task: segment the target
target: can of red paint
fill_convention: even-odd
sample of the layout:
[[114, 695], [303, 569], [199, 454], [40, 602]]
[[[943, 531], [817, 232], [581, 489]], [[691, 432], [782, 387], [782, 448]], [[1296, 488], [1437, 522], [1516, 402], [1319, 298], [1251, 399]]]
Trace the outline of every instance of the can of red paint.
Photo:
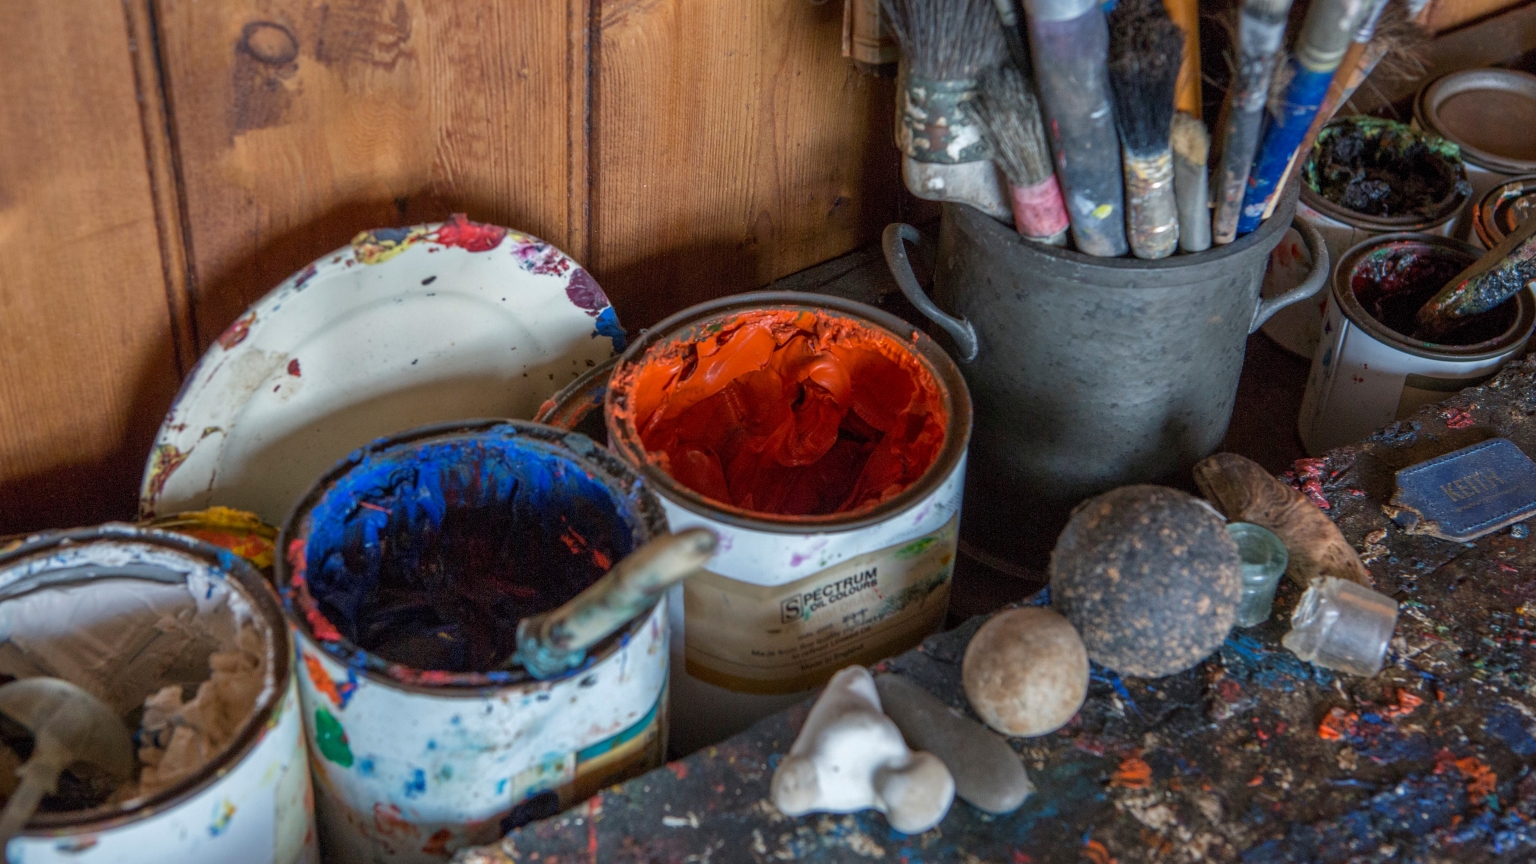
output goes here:
[[1389, 324], [1411, 331], [1413, 313], [1439, 288], [1479, 257], [1480, 251], [1469, 244], [1439, 236], [1394, 233], [1369, 240], [1350, 249], [1336, 266], [1323, 326], [1323, 336], [1314, 355], [1298, 423], [1302, 443], [1313, 456], [1360, 439], [1391, 422], [1405, 417], [1423, 405], [1437, 402], [1462, 389], [1482, 383], [1523, 350], [1536, 323], [1536, 299], [1528, 288], [1480, 317], [1450, 339], [1458, 344], [1430, 343], [1405, 334]]
[[723, 739], [818, 688], [838, 669], [909, 650], [942, 625], [946, 614], [971, 421], [970, 396], [955, 364], [933, 340], [893, 315], [841, 298], [795, 293], [758, 293], [693, 306], [653, 327], [623, 354], [606, 389], [604, 411], [610, 447], [633, 465], [659, 498], [673, 530], [703, 525], [720, 535], [720, 549], [703, 571], [672, 591], [672, 728], [675, 753]]
[[278, 584], [299, 645], [299, 687], [316, 776], [316, 801], [326, 859], [337, 862], [440, 862], [461, 848], [493, 842], [512, 827], [550, 815], [606, 786], [661, 764], [665, 746], [668, 636], [665, 601], [658, 603], [590, 651], [584, 667], [552, 680], [536, 681], [517, 665], [506, 668], [519, 618], [563, 603], [637, 546], [667, 530], [664, 511], [628, 465], [584, 436], [526, 422], [489, 420], [430, 427], [378, 440], [337, 465], [303, 497], [279, 537]]
[[[244, 864], [319, 864], [309, 771], [292, 668], [293, 645], [276, 596], [252, 566], [227, 551], [179, 534], [119, 524], [30, 536], [0, 555], [0, 673], [23, 678], [43, 675], [71, 680], [126, 717], [145, 711], [137, 733], [142, 768], [130, 797], [68, 812], [39, 812], [5, 850], [7, 861], [67, 864], [155, 864], [186, 861]], [[199, 707], [169, 714], [167, 698]], [[166, 722], [151, 720], [149, 701], [158, 706]], [[202, 760], [185, 758], [207, 746], [211, 754]], [[231, 726], [220, 722], [220, 716], [239, 717]], [[230, 687], [231, 675], [244, 682]]]

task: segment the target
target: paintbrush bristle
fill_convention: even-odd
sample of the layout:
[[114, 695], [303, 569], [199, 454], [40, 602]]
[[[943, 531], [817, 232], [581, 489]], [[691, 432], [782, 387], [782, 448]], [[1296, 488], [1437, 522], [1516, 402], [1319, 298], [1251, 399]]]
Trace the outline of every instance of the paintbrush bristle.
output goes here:
[[1113, 93], [1116, 123], [1126, 150], [1136, 156], [1153, 155], [1168, 148], [1178, 78], [1185, 34], [1169, 17], [1161, 0], [1121, 0], [1109, 18], [1109, 75]]
[[1194, 165], [1202, 166], [1207, 163], [1210, 145], [1210, 136], [1205, 123], [1187, 113], [1181, 111], [1176, 113], [1172, 122], [1171, 143], [1174, 153]]
[[987, 69], [981, 73], [975, 107], [975, 112], [984, 129], [995, 160], [1000, 164], [1012, 185], [1022, 187], [1032, 186], [1046, 179], [1053, 169], [1038, 101], [1029, 79], [1010, 63]]
[[881, 5], [906, 61], [909, 74], [936, 80], [975, 79], [981, 69], [1001, 63], [1007, 52], [1006, 44], [993, 0], [881, 0]]

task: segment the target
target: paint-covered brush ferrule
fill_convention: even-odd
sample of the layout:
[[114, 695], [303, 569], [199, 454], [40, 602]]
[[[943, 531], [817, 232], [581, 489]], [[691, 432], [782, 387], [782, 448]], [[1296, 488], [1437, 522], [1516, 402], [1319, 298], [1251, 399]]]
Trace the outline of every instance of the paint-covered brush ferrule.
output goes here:
[[1173, 157], [1170, 149], [1148, 156], [1135, 156], [1127, 151], [1123, 160], [1128, 238], [1133, 255], [1143, 259], [1159, 259], [1172, 254], [1179, 241], [1179, 220], [1174, 185]]
[[1052, 174], [1042, 182], [1028, 186], [1010, 186], [1011, 200], [1016, 229], [1020, 235], [1033, 241], [1056, 246], [1065, 246], [1069, 221], [1056, 177]]
[[904, 154], [921, 162], [947, 164], [980, 161], [990, 158], [981, 127], [969, 105], [975, 98], [977, 83], [974, 79], [942, 80], [930, 79], [908, 73], [901, 95], [901, 125], [898, 131], [898, 143]]

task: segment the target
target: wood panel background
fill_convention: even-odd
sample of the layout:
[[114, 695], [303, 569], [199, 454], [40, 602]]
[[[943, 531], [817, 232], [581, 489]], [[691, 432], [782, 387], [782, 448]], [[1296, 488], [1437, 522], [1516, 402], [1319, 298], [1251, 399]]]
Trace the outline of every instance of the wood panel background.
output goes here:
[[[595, 273], [630, 328], [641, 327], [699, 300], [753, 288], [868, 243], [907, 207], [891, 137], [892, 83], [862, 74], [840, 56], [841, 0], [102, 0], [85, 4], [8, 0], [0, 50], [4, 121], [0, 126], [0, 533], [129, 517], [149, 443], [179, 383], [206, 345], [246, 306], [291, 273], [367, 228], [437, 220], [454, 211], [527, 230], [561, 246]], [[1443, 25], [1489, 14], [1510, 0], [1436, 0], [1435, 21]]]

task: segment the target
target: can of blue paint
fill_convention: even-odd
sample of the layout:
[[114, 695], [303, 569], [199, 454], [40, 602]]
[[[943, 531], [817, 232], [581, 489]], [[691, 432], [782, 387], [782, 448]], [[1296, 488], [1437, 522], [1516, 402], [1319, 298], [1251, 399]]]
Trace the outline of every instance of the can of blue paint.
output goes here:
[[[895, 316], [856, 302], [828, 296], [782, 292], [738, 295], [689, 308], [651, 328], [621, 356], [603, 395], [608, 442], [657, 493], [673, 531], [702, 525], [720, 536], [719, 550], [704, 570], [671, 591], [673, 753], [714, 743], [811, 694], [839, 669], [853, 663], [871, 663], [913, 647], [943, 624], [947, 610], [972, 414], [969, 393], [953, 361], [932, 339]], [[596, 378], [575, 382], [548, 414], [575, 423], [602, 382]]]
[[187, 861], [233, 864], [318, 864], [319, 859], [298, 695], [292, 674], [293, 646], [276, 596], [250, 564], [224, 550], [178, 534], [117, 523], [94, 528], [47, 533], [27, 538], [0, 554], [0, 673], [21, 678], [43, 675], [72, 681], [130, 720], [142, 709], [137, 736], [140, 770], [132, 785], [84, 809], [38, 813], [6, 849], [6, 860], [31, 864], [158, 864]]
[[632, 549], [667, 531], [663, 509], [628, 466], [586, 437], [526, 422], [487, 420], [431, 427], [385, 438], [353, 453], [318, 482], [300, 502], [279, 537], [278, 581], [299, 648], [299, 685], [315, 771], [322, 847], [331, 862], [434, 862], [462, 848], [492, 842], [512, 827], [555, 813], [605, 786], [659, 765], [665, 748], [668, 641], [665, 602], [660, 602], [589, 652], [586, 666], [554, 680], [538, 681], [502, 661], [512, 657], [517, 621], [573, 597]]

